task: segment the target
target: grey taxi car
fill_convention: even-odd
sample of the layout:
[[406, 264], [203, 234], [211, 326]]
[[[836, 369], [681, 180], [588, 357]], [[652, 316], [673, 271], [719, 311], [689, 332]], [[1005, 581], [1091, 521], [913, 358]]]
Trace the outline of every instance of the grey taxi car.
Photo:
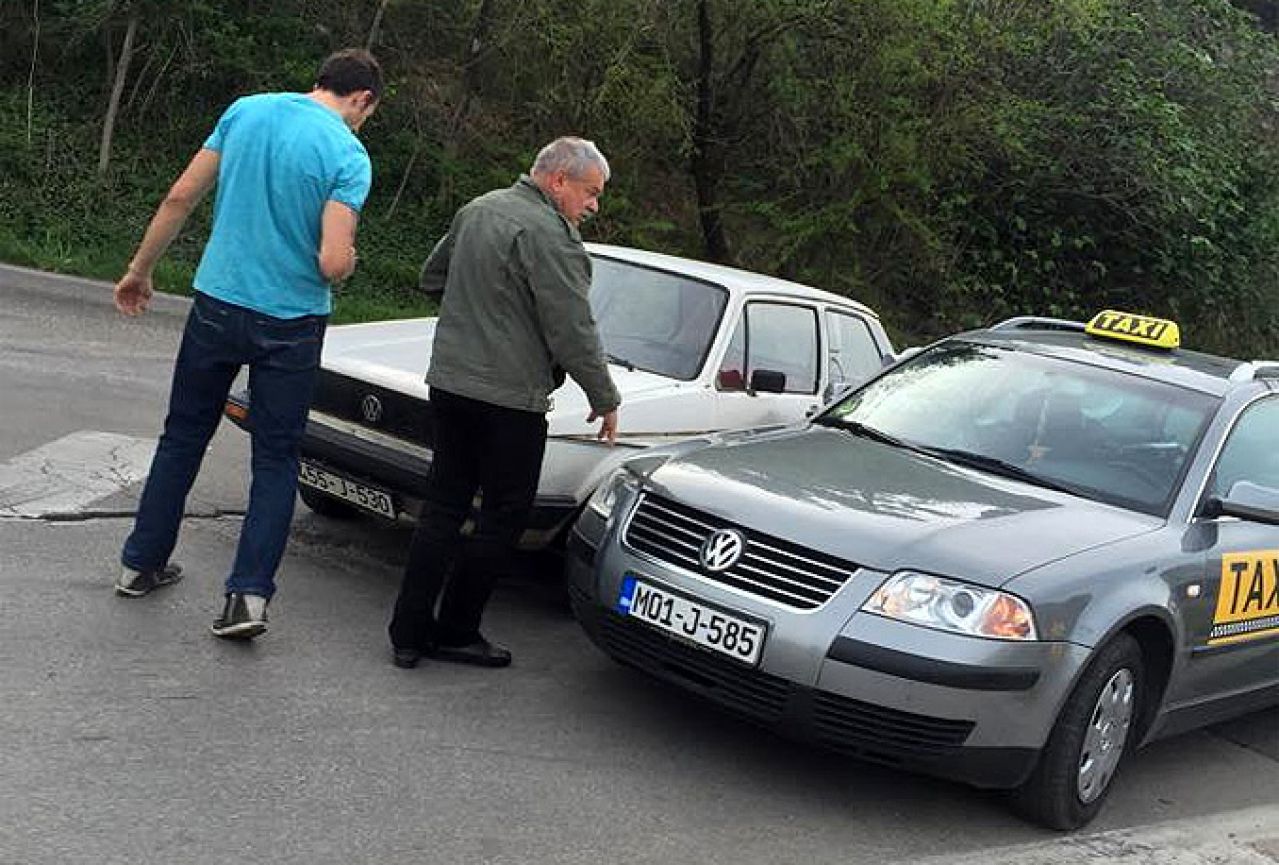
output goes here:
[[1242, 361], [1183, 350], [1173, 322], [1107, 310], [1088, 323], [1024, 317], [942, 340], [894, 365], [804, 423], [705, 436], [644, 453], [621, 466], [601, 485], [572, 531], [567, 576], [575, 612], [592, 641], [614, 658], [780, 731], [867, 759], [1013, 792], [1011, 802], [1029, 819], [1060, 830], [1081, 827], [1098, 813], [1126, 754], [1155, 739], [1279, 702], [1279, 363]]

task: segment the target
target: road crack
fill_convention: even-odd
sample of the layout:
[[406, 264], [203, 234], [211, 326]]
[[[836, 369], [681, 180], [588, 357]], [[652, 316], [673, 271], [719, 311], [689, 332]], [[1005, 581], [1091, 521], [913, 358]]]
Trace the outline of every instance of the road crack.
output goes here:
[[[124, 510], [97, 510], [68, 513], [56, 513], [29, 515], [25, 514], [12, 515], [0, 513], [0, 522], [45, 523], [73, 523], [127, 519], [135, 519], [137, 510]], [[207, 521], [243, 518], [247, 512], [241, 509], [215, 509], [217, 510], [194, 513], [183, 514], [183, 521]]]

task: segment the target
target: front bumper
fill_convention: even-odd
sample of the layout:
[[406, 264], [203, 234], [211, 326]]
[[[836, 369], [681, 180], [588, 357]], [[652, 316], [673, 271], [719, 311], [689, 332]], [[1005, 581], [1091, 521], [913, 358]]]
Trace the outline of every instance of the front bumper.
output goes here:
[[[912, 651], [900, 639], [925, 630], [876, 617], [819, 610], [800, 625], [785, 613], [721, 591], [637, 557], [611, 539], [598, 549], [575, 531], [570, 535], [566, 568], [570, 596], [577, 617], [593, 642], [616, 660], [684, 689], [777, 732], [866, 760], [940, 776], [987, 788], [1014, 788], [1023, 782], [1034, 768], [1060, 706], [1088, 653], [1065, 644], [1003, 645], [983, 664], [938, 650], [949, 642], [979, 642], [930, 631], [922, 635], [927, 652]], [[772, 630], [759, 666], [753, 668], [677, 639], [613, 610], [608, 600], [616, 595], [616, 579], [624, 572], [637, 572], [697, 593], [708, 601], [772, 620]], [[882, 578], [869, 575], [861, 586], [855, 578], [843, 591], [869, 595]], [[836, 597], [828, 606], [855, 610], [865, 598]]]
[[[432, 453], [428, 448], [371, 430], [313, 409], [309, 415], [300, 448], [302, 458], [355, 480], [388, 491], [397, 511], [415, 519], [421, 514], [424, 492], [432, 461]], [[519, 546], [525, 549], [540, 549], [555, 543], [579, 509], [581, 503], [570, 497], [537, 495]], [[228, 399], [224, 415], [242, 429], [251, 432], [252, 425], [247, 396], [233, 393]]]

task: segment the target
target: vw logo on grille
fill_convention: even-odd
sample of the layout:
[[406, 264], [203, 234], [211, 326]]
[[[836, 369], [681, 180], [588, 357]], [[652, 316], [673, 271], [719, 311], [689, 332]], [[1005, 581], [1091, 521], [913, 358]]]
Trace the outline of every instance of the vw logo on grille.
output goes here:
[[378, 397], [372, 394], [364, 395], [361, 405], [361, 412], [365, 421], [370, 424], [376, 424], [382, 418], [383, 412], [383, 407], [382, 403]]
[[730, 569], [741, 557], [745, 548], [745, 539], [741, 532], [731, 529], [719, 529], [711, 534], [702, 545], [699, 552], [699, 558], [702, 565], [709, 572], [717, 573]]

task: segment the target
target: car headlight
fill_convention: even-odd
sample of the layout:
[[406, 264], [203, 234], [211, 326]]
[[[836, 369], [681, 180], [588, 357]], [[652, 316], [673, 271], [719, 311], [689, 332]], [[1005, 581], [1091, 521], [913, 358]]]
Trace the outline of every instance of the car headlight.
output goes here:
[[610, 518], [617, 503], [624, 492], [638, 488], [639, 478], [627, 467], [621, 467], [614, 470], [596, 489], [589, 500], [587, 506], [596, 514], [606, 520]]
[[863, 611], [899, 620], [966, 635], [996, 639], [1030, 641], [1037, 639], [1033, 613], [1025, 601], [1008, 593], [915, 572], [901, 572], [887, 579], [862, 606]]

